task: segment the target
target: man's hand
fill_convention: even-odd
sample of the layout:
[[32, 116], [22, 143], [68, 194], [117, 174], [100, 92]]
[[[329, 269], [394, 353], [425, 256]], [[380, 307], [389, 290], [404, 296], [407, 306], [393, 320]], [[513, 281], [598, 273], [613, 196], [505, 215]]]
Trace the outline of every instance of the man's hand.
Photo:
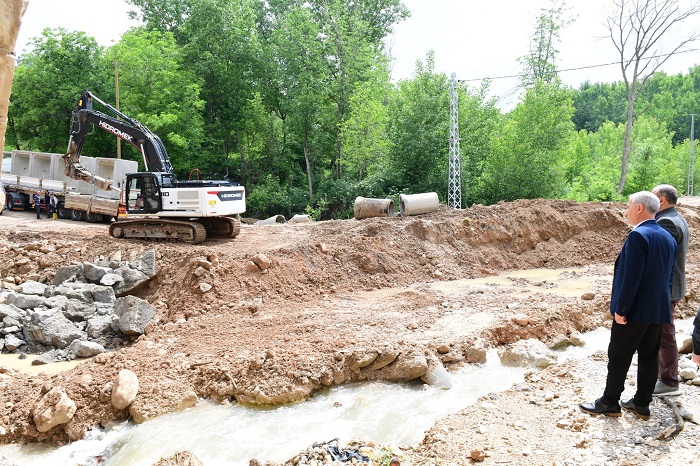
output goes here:
[[621, 325], [626, 325], [627, 321], [626, 317], [620, 315], [616, 313], [614, 315], [615, 322]]
[[692, 361], [696, 363], [696, 364], [700, 366], [700, 355], [692, 353]]

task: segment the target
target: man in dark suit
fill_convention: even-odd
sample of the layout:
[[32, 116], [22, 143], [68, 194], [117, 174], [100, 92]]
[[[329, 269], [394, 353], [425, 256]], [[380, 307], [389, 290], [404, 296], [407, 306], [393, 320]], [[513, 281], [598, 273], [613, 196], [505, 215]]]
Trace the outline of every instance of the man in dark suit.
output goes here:
[[675, 268], [672, 280], [670, 295], [671, 305], [671, 323], [662, 325], [661, 340], [659, 354], [658, 380], [653, 393], [656, 396], [680, 395], [678, 372], [678, 352], [675, 334], [674, 316], [676, 304], [685, 297], [686, 277], [685, 268], [689, 237], [689, 230], [687, 222], [676, 209], [678, 197], [678, 191], [671, 185], [663, 184], [655, 187], [652, 191], [660, 200], [660, 210], [655, 216], [657, 223], [672, 235], [678, 247], [675, 260]]
[[[591, 403], [580, 403], [580, 408], [588, 414], [601, 414], [617, 417], [621, 415], [621, 406], [642, 419], [650, 419], [649, 407], [657, 378], [658, 358], [662, 324], [671, 322], [670, 297], [670, 287], [677, 248], [676, 242], [670, 234], [659, 226], [654, 217], [660, 206], [658, 198], [651, 192], [643, 191], [630, 195], [625, 215], [629, 223], [634, 226], [624, 243], [615, 263], [611, 297], [610, 312], [614, 319], [612, 324], [610, 341], [608, 349], [608, 373], [603, 396]], [[625, 379], [635, 351], [638, 355], [637, 389], [633, 398], [620, 404], [620, 397], [624, 389]]]

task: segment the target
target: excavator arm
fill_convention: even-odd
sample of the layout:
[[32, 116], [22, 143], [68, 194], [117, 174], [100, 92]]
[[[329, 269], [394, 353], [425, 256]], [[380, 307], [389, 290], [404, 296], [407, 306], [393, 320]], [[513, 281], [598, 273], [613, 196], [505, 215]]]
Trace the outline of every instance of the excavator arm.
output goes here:
[[[72, 124], [68, 152], [63, 156], [66, 164], [65, 172], [68, 177], [93, 183], [102, 189], [117, 189], [111, 186], [112, 181], [95, 176], [81, 165], [79, 160], [86, 136], [92, 124], [116, 136], [132, 145], [142, 154], [145, 166], [147, 171], [167, 173], [171, 174], [174, 172], [166, 150], [160, 138], [139, 122], [125, 115], [110, 105], [102, 101], [88, 91], [84, 91], [77, 103], [72, 114]], [[93, 109], [93, 100], [98, 102], [111, 112], [118, 116], [121, 120]]]

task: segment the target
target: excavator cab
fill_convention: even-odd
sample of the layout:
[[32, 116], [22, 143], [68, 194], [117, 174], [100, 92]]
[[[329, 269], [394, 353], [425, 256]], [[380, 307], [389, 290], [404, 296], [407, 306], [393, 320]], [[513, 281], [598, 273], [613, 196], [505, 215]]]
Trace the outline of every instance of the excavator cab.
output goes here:
[[159, 181], [157, 174], [149, 172], [128, 174], [126, 182], [125, 197], [127, 209], [127, 213], [136, 214], [154, 214], [162, 211], [162, 194]]

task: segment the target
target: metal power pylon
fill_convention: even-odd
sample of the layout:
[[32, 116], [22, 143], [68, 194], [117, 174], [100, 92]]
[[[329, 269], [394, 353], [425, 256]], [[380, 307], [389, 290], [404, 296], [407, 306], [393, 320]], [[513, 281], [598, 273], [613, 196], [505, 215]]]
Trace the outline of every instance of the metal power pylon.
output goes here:
[[689, 171], [688, 174], [688, 184], [687, 195], [691, 196], [694, 195], [694, 118], [695, 114], [691, 114], [691, 120], [690, 143]]
[[447, 204], [456, 209], [461, 209], [461, 166], [459, 140], [458, 111], [458, 101], [456, 73], [452, 73], [450, 87], [450, 135], [449, 140], [450, 144], [449, 157], [448, 189]]

